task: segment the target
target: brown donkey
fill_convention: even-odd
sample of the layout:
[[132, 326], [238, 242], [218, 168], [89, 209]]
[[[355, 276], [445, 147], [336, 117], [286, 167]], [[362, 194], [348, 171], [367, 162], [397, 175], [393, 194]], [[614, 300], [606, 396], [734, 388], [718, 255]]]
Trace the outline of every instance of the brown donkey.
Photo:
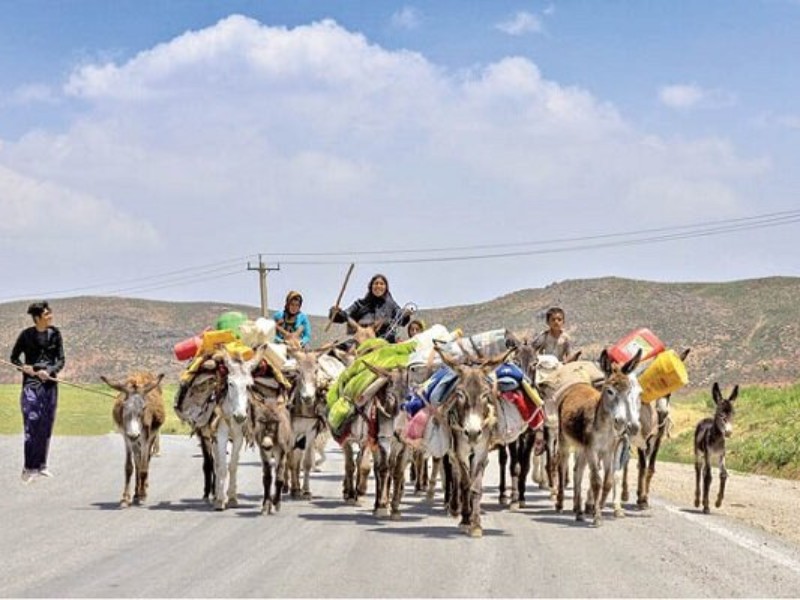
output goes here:
[[126, 449], [125, 470], [125, 483], [120, 505], [125, 508], [131, 505], [130, 484], [135, 469], [135, 483], [133, 500], [134, 504], [145, 504], [148, 487], [149, 465], [160, 428], [166, 419], [164, 403], [160, 384], [165, 374], [161, 374], [156, 377], [147, 372], [130, 374], [124, 382], [115, 382], [101, 375], [101, 380], [119, 393], [113, 407], [112, 414], [115, 424], [124, 437]]
[[731, 435], [734, 412], [733, 404], [738, 395], [739, 388], [737, 384], [727, 399], [722, 396], [719, 385], [716, 381], [712, 387], [712, 395], [716, 408], [714, 416], [702, 419], [696, 426], [694, 438], [695, 470], [695, 507], [699, 507], [701, 502], [700, 481], [702, 471], [703, 479], [702, 501], [704, 513], [709, 513], [709, 495], [712, 478], [711, 462], [714, 457], [718, 458], [720, 485], [715, 505], [718, 509], [723, 501], [727, 477], [727, 472], [725, 464], [725, 439]]
[[[573, 510], [578, 521], [584, 521], [581, 488], [584, 469], [588, 464], [590, 471], [591, 498], [593, 498], [593, 526], [601, 525], [601, 512], [613, 484], [612, 462], [617, 441], [628, 427], [628, 396], [633, 388], [629, 375], [637, 366], [641, 358], [641, 350], [621, 367], [612, 361], [604, 349], [600, 358], [600, 365], [606, 376], [600, 391], [586, 383], [577, 383], [565, 390], [558, 408], [559, 422], [558, 464], [559, 468], [559, 483], [555, 508], [559, 513], [563, 508], [568, 466], [568, 451], [571, 446], [575, 451], [575, 462], [573, 478]], [[603, 474], [601, 483], [601, 469]]]

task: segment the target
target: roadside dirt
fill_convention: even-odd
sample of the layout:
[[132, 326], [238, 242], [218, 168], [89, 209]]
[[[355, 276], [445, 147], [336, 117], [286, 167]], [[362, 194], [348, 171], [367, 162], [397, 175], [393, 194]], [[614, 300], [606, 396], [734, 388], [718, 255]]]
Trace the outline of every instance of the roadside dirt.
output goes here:
[[[797, 513], [800, 500], [800, 481], [779, 479], [730, 471], [723, 505], [718, 509], [714, 507], [719, 482], [717, 469], [714, 469], [711, 491], [711, 512], [728, 516], [781, 537], [800, 546], [800, 520]], [[660, 462], [656, 466], [656, 473], [652, 479], [651, 495], [665, 500], [679, 507], [694, 507], [694, 492], [695, 480], [694, 465]], [[635, 474], [633, 470], [628, 474], [632, 493], [629, 502], [635, 504]]]

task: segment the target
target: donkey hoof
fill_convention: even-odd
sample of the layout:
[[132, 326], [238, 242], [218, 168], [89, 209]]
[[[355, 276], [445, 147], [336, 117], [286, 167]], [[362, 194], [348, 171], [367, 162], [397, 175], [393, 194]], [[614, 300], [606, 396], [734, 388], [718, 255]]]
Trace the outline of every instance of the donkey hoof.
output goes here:
[[476, 526], [469, 529], [469, 534], [471, 538], [482, 538], [483, 536], [483, 531], [481, 527], [480, 526]]
[[501, 506], [506, 506], [509, 504], [509, 500], [508, 496], [504, 495], [500, 495], [498, 498], [498, 501]]
[[428, 504], [433, 504], [435, 500], [434, 495], [433, 493], [427, 493], [425, 498], [425, 502]]
[[637, 508], [640, 510], [647, 510], [650, 508], [649, 501], [645, 500], [637, 502]]
[[580, 513], [577, 513], [575, 516], [576, 521], [580, 522], [584, 522], [585, 521], [585, 517], [584, 514]]
[[355, 498], [345, 498], [345, 501], [346, 505], [353, 506], [354, 506], [358, 503], [357, 502]]
[[700, 501], [699, 499], [695, 499], [694, 503], [694, 507], [697, 508], [701, 507], [700, 506]]
[[392, 521], [400, 521], [402, 518], [402, 513], [399, 511], [395, 511], [391, 513], [391, 517], [390, 517]]
[[596, 528], [601, 526], [602, 524], [602, 519], [598, 517], [595, 517], [592, 522], [592, 527], [594, 527]]
[[509, 510], [512, 511], [519, 511], [521, 506], [520, 502], [516, 501], [515, 502], [511, 502], [509, 505]]
[[717, 508], [720, 508], [722, 505], [722, 499], [718, 499], [715, 503], [715, 507]]
[[312, 498], [312, 495], [310, 491], [304, 491], [302, 494], [302, 499], [306, 499], [307, 500]]
[[389, 517], [390, 515], [389, 509], [385, 507], [381, 507], [373, 510], [373, 514], [375, 517], [382, 518]]
[[624, 502], [628, 502], [629, 498], [629, 494], [627, 491], [621, 493], [621, 501]]
[[229, 498], [227, 504], [228, 507], [237, 507], [239, 506], [238, 499], [234, 497], [233, 498]]
[[458, 527], [460, 531], [466, 532], [470, 532], [471, 528], [470, 524], [468, 523], [459, 523]]
[[222, 502], [215, 502], [214, 505], [214, 510], [217, 511], [224, 511], [226, 507], [224, 503]]
[[519, 504], [519, 508], [524, 509], [522, 508], [526, 508], [527, 504], [525, 500], [520, 500], [518, 504]]
[[620, 508], [618, 509], [614, 509], [614, 517], [617, 518], [624, 518], [626, 515], [625, 510]]
[[130, 500], [126, 499], [128, 498], [124, 498], [120, 501], [120, 505], [119, 503], [120, 508], [126, 508], [130, 507]]
[[703, 508], [703, 513], [705, 514], [709, 514], [710, 512], [710, 508], [706, 506], [704, 507]]
[[271, 503], [268, 502], [262, 506], [261, 513], [263, 515], [270, 515], [272, 511], [272, 507]]

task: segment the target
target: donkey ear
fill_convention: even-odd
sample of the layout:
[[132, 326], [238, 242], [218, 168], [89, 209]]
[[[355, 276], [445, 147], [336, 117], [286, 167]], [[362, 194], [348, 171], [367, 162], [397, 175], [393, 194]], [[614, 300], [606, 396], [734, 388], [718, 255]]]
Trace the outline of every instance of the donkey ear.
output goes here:
[[157, 376], [156, 380], [148, 384], [142, 391], [142, 395], [147, 395], [151, 391], [157, 388], [160, 384], [165, 375], [166, 374], [162, 373]]
[[[712, 388], [712, 397], [715, 404], [719, 404], [722, 399], [720, 388], [718, 382], [714, 382]], [[738, 389], [737, 392], [738, 394]]]
[[116, 381], [110, 380], [103, 375], [101, 375], [100, 378], [104, 383], [110, 387], [115, 390], [124, 393], [128, 393], [124, 385]]
[[643, 351], [640, 347], [635, 355], [623, 365], [621, 369], [623, 374], [627, 375], [635, 370], [641, 360]]
[[507, 348], [516, 348], [522, 344], [521, 342], [513, 332], [507, 330], [505, 337], [505, 344]]
[[730, 397], [728, 398], [729, 402], [734, 402], [736, 399], [738, 395], [739, 391], [739, 386], [738, 384], [734, 386], [734, 387]]
[[686, 360], [687, 357], [691, 351], [691, 348], [686, 348], [679, 354], [679, 358], [680, 358], [682, 362]]
[[604, 348], [601, 353], [599, 360], [599, 364], [604, 373], [609, 374], [612, 372], [612, 360], [608, 354], [607, 349]]
[[449, 367], [454, 371], [459, 372], [460, 365], [451, 357], [441, 349], [440, 344], [434, 339], [434, 349], [441, 358], [444, 364]]
[[567, 363], [575, 362], [579, 360], [582, 354], [582, 350], [577, 351], [571, 355], [566, 357], [564, 362]]

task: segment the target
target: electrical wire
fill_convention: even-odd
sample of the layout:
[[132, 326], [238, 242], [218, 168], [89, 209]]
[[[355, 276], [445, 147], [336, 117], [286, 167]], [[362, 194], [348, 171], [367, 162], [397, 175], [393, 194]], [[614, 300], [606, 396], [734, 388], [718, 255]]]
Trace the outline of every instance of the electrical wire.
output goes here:
[[[432, 248], [316, 252], [278, 252], [262, 253], [274, 259], [285, 257], [343, 257], [329, 260], [280, 260], [284, 264], [301, 266], [339, 265], [354, 262], [364, 265], [385, 264], [424, 264], [472, 261], [577, 252], [661, 243], [728, 234], [800, 223], [800, 210], [788, 210], [744, 217], [703, 222], [685, 225], [645, 229], [641, 230], [518, 242]], [[230, 277], [247, 272], [240, 265], [245, 260], [259, 256], [257, 253], [151, 275], [47, 292], [39, 292], [26, 297], [0, 298], [0, 302], [22, 300], [31, 297], [54, 297], [97, 289], [98, 295], [115, 296], [137, 294], [173, 287], [177, 287]]]

